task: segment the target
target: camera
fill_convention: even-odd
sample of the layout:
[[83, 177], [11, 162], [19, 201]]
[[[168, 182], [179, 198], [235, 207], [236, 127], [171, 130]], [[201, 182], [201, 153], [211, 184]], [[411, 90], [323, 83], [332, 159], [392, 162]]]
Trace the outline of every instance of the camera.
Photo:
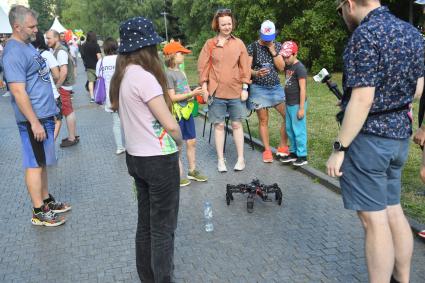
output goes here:
[[331, 81], [331, 76], [328, 71], [324, 68], [318, 73], [318, 74], [313, 77], [314, 81], [321, 83], [326, 83], [326, 84], [331, 92], [340, 100], [342, 99], [342, 94], [338, 88], [337, 84]]
[[[336, 96], [338, 100], [342, 100], [343, 95], [342, 94], [338, 88], [338, 85], [334, 82], [331, 81], [331, 76], [328, 71], [324, 68], [318, 73], [318, 74], [313, 77], [314, 81], [321, 83], [326, 83], [326, 84], [331, 92]], [[340, 125], [342, 122], [344, 116], [344, 112], [343, 110], [336, 115], [336, 119]]]
[[328, 71], [324, 68], [323, 68], [318, 74], [313, 77], [314, 81], [317, 82], [324, 83], [331, 78], [331, 77]]

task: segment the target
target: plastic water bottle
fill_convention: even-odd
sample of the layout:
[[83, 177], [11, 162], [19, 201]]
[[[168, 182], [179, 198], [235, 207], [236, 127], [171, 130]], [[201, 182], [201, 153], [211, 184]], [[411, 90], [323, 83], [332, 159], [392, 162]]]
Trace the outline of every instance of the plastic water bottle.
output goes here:
[[212, 221], [213, 214], [212, 213], [212, 206], [210, 202], [206, 201], [204, 204], [204, 209], [205, 227], [205, 231], [207, 232], [211, 232], [215, 229], [214, 228]]

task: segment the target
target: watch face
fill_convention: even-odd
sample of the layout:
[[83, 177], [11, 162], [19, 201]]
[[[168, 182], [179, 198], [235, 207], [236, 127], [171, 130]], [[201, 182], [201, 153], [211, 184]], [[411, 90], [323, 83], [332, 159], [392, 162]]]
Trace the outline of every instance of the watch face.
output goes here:
[[341, 143], [339, 141], [335, 141], [333, 145], [333, 149], [336, 151], [339, 151], [341, 148]]

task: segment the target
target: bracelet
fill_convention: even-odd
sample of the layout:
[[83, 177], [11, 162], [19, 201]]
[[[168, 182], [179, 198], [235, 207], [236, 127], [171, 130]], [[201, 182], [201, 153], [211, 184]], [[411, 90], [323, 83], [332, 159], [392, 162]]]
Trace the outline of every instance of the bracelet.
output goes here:
[[272, 55], [273, 58], [277, 57], [279, 54], [277, 51], [275, 55]]

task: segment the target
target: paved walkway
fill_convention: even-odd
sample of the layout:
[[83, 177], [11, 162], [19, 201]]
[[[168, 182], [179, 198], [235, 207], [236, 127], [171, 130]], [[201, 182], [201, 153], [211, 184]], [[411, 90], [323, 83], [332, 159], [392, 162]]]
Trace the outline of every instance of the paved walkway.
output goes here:
[[[296, 171], [277, 162], [266, 164], [260, 162], [261, 154], [246, 147], [247, 169], [241, 173], [229, 172], [225, 174], [216, 173], [215, 148], [205, 138], [199, 137], [197, 155], [199, 168], [209, 176], [209, 181], [203, 184], [197, 183], [181, 189], [181, 200], [178, 227], [176, 235], [175, 276], [179, 282], [367, 282], [363, 245], [363, 232], [354, 213], [344, 210], [339, 196]], [[134, 240], [137, 217], [137, 209], [130, 178], [127, 174], [124, 155], [115, 157], [111, 116], [100, 107], [89, 103], [86, 93], [83, 89], [83, 74], [80, 68], [74, 103], [78, 121], [78, 131], [82, 141], [76, 146], [65, 149], [58, 149], [59, 165], [49, 170], [49, 188], [58, 199], [71, 202], [74, 208], [68, 215], [68, 223], [57, 228], [35, 227], [30, 224], [31, 206], [23, 180], [19, 137], [8, 98], [0, 97], [0, 192], [0, 282], [139, 282], [135, 266]], [[284, 191], [283, 206], [256, 201], [253, 214], [246, 213], [246, 198], [236, 194], [234, 202], [227, 206], [225, 200], [225, 187], [228, 182], [234, 184], [248, 182], [254, 177], [258, 177], [264, 184], [278, 183]], [[416, 239], [411, 282], [425, 282], [425, 245]], [[214, 232], [206, 233], [203, 229], [203, 203], [206, 199], [212, 201], [214, 216]], [[226, 156], [231, 169], [236, 161], [234, 146], [229, 139]], [[198, 134], [202, 129], [202, 119], [197, 120]], [[65, 137], [66, 129], [62, 129], [61, 138]]]

